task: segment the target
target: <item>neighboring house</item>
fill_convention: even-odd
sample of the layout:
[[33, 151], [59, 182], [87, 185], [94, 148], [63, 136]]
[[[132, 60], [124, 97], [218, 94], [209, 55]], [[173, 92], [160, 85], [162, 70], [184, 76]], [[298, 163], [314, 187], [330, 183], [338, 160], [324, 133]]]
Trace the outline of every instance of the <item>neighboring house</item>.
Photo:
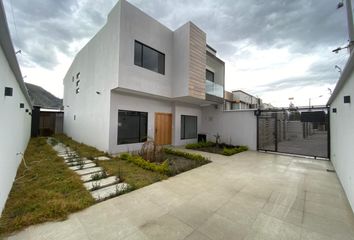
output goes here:
[[237, 91], [232, 91], [233, 99], [232, 108], [233, 110], [238, 109], [258, 109], [260, 106], [261, 100], [258, 98], [241, 90], [235, 90]]
[[19, 67], [14, 49], [12, 43], [6, 19], [5, 11], [2, 1], [0, 0], [0, 75], [0, 111], [1, 109], [0, 118], [1, 133], [0, 142], [0, 215], [2, 211], [16, 175], [17, 169], [21, 161], [24, 152], [27, 146], [30, 137], [31, 119], [31, 111], [32, 107], [26, 87], [23, 81], [21, 72]]
[[206, 44], [206, 34], [190, 21], [173, 31], [163, 25], [126, 1], [120, 0], [109, 14], [105, 25], [87, 44], [76, 56], [64, 79], [64, 132], [76, 140], [96, 147], [102, 150], [112, 153], [123, 151], [139, 149], [144, 141], [151, 137], [159, 144], [181, 145], [197, 141], [197, 133], [201, 131], [202, 107], [219, 103], [223, 104], [225, 66], [223, 61], [216, 56], [216, 51]]
[[353, 144], [354, 140], [354, 109], [353, 105], [354, 85], [354, 56], [352, 52], [350, 57], [330, 98], [327, 104], [330, 106], [330, 141], [331, 145], [330, 158], [332, 162], [353, 210], [354, 208], [354, 152]]
[[33, 105], [32, 117], [31, 134], [32, 138], [40, 135], [43, 136], [47, 136], [51, 135], [55, 133], [63, 133], [63, 120], [64, 116], [62, 103], [62, 99], [56, 97], [41, 87], [30, 83], [26, 83], [26, 86]]
[[238, 110], [255, 109], [259, 109], [257, 108], [264, 109], [272, 108], [274, 107], [270, 104], [263, 103], [261, 99], [256, 97], [241, 90], [237, 90], [231, 92], [225, 91], [225, 107], [224, 105], [225, 110]]

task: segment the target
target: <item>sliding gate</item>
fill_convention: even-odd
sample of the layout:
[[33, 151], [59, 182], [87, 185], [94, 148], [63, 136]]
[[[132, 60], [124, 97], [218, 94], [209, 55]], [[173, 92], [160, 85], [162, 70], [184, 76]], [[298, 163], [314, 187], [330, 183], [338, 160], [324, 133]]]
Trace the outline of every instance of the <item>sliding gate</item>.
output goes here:
[[309, 108], [284, 109], [276, 110], [256, 110], [257, 120], [257, 146], [258, 150], [285, 153], [323, 158], [329, 158], [329, 112], [327, 107], [313, 107]]

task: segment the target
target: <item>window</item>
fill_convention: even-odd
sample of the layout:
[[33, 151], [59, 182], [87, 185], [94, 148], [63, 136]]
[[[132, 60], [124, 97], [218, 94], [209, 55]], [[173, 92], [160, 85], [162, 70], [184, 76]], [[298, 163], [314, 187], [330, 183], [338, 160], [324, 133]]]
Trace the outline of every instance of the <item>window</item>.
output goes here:
[[165, 74], [165, 55], [162, 53], [141, 43], [137, 41], [135, 41], [134, 52], [134, 64], [141, 67], [154, 71], [161, 74]]
[[123, 110], [119, 110], [118, 115], [118, 144], [126, 144], [144, 142], [147, 140], [147, 130], [148, 112], [140, 112]]
[[80, 80], [76, 81], [76, 85], [78, 88], [80, 81]]
[[213, 82], [214, 82], [214, 72], [211, 71], [207, 69], [206, 72], [206, 80]]
[[181, 139], [190, 139], [197, 138], [197, 116], [195, 116], [181, 115]]
[[76, 93], [77, 95], [80, 91], [80, 88], [76, 88]]
[[5, 87], [5, 91], [4, 95], [7, 96], [13, 96], [13, 88], [9, 87]]
[[76, 75], [76, 79], [79, 79], [80, 77], [80, 73], [79, 71]]

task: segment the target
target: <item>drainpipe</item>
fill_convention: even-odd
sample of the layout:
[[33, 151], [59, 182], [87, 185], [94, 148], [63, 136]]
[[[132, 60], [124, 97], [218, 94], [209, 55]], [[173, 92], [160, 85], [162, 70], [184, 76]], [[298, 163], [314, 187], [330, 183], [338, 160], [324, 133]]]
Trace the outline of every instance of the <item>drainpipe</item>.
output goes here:
[[346, 0], [346, 4], [347, 18], [348, 27], [349, 41], [349, 49], [350, 55], [354, 47], [354, 33], [353, 22], [353, 18], [352, 9], [351, 0]]

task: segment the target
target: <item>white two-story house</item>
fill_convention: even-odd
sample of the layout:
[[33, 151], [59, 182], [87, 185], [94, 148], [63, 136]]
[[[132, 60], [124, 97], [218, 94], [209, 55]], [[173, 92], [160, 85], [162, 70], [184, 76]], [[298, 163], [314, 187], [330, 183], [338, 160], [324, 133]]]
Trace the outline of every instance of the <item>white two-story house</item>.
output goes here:
[[109, 14], [105, 26], [80, 51], [75, 58], [64, 79], [64, 132], [77, 141], [85, 143], [111, 153], [139, 149], [144, 141], [148, 139], [154, 139], [156, 143], [161, 144], [183, 145], [197, 140], [197, 135], [200, 131], [202, 116], [202, 106], [223, 103], [225, 66], [224, 62], [216, 56], [216, 51], [206, 44], [207, 34], [190, 21], [173, 31], [163, 25], [126, 1], [120, 0]]

